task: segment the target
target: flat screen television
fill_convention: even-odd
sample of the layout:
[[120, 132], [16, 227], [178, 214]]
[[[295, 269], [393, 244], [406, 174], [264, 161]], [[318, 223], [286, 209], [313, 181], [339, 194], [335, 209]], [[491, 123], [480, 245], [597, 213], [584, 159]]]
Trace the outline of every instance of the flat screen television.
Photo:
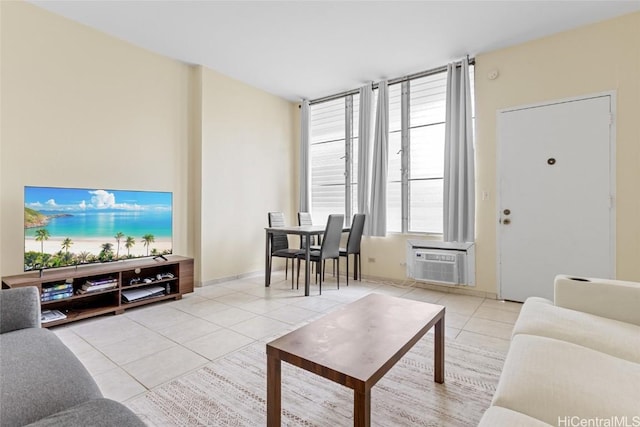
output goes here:
[[105, 262], [168, 254], [172, 253], [172, 192], [45, 187], [24, 186], [24, 271], [38, 269], [71, 266], [82, 264]]

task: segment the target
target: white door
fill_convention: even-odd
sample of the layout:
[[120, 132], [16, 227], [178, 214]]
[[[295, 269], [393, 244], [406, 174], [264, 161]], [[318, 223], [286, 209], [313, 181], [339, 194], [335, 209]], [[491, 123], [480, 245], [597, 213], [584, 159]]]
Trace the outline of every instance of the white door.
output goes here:
[[614, 278], [614, 219], [612, 185], [614, 175], [612, 157], [612, 94], [544, 105], [501, 111], [498, 115], [498, 251], [500, 295], [503, 299], [523, 301], [530, 296], [539, 296], [553, 300], [553, 279], [558, 274], [607, 278]]

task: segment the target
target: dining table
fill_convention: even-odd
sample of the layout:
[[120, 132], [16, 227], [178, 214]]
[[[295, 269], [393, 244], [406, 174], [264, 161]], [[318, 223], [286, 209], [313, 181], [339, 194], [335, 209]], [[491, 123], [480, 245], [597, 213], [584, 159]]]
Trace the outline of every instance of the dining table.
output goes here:
[[[278, 234], [297, 235], [301, 236], [303, 241], [310, 242], [312, 236], [316, 236], [321, 237], [325, 231], [325, 225], [304, 225], [300, 226], [291, 226], [269, 227], [265, 227], [266, 235], [265, 266], [265, 287], [270, 287], [270, 273], [271, 241], [270, 236], [273, 234]], [[301, 251], [304, 250], [305, 258], [305, 296], [309, 296], [310, 292], [310, 245], [307, 244]], [[342, 232], [349, 232], [350, 227], [344, 227]]]

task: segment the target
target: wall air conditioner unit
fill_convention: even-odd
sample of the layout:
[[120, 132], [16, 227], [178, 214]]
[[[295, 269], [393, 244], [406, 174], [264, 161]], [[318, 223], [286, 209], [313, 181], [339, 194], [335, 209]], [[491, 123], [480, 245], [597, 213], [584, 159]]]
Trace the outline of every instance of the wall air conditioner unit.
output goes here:
[[439, 284], [475, 286], [475, 266], [474, 247], [473, 243], [457, 243], [429, 241], [410, 241], [408, 242], [407, 259], [407, 275], [415, 280]]

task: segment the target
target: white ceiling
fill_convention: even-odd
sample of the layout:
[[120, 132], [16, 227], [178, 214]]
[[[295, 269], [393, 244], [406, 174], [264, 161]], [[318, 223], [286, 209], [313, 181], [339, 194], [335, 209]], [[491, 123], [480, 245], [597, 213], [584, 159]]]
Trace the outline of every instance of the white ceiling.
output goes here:
[[377, 81], [441, 66], [467, 55], [471, 56], [624, 14], [640, 10], [640, 0], [632, 1], [556, 1], [316, 1], [81, 1], [31, 0], [34, 4], [144, 48], [187, 63], [202, 65], [289, 100], [312, 99], [355, 88], [368, 81]]

